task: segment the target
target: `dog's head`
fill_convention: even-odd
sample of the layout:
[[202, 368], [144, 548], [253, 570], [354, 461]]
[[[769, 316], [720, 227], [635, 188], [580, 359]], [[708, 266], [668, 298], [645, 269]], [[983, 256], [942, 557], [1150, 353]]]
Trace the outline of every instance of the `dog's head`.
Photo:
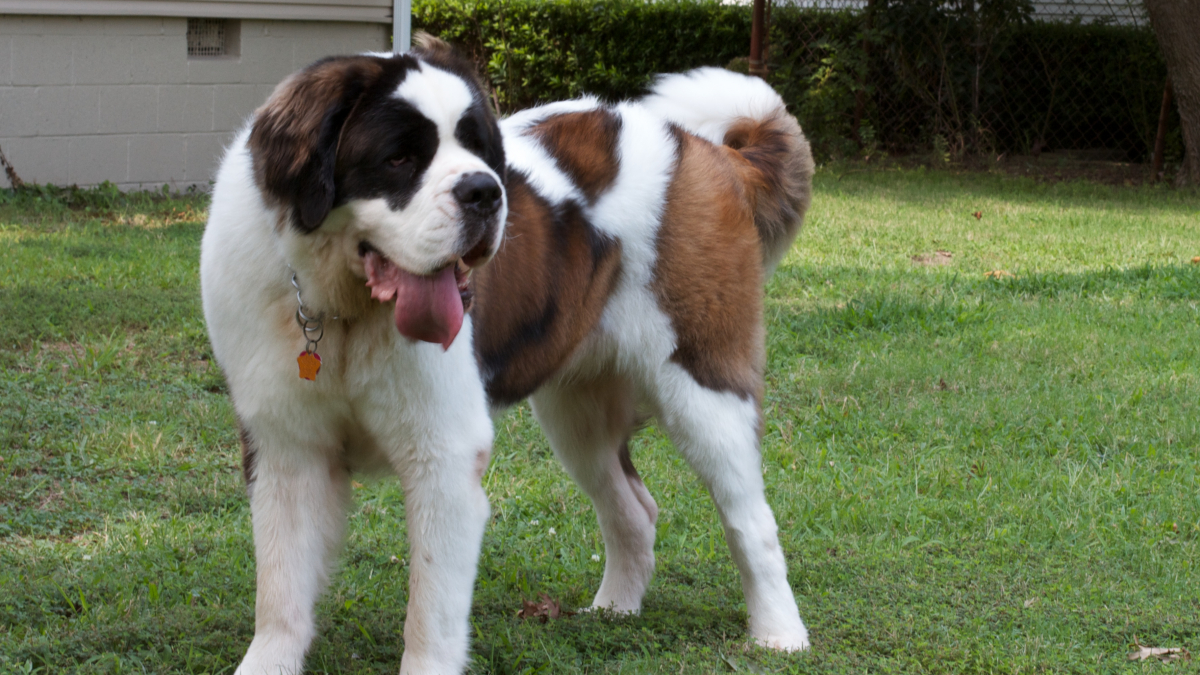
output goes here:
[[395, 321], [402, 334], [448, 346], [459, 328], [467, 298], [466, 272], [493, 256], [502, 237], [507, 208], [503, 186], [505, 162], [500, 130], [470, 63], [457, 56], [444, 42], [425, 37], [416, 50], [404, 55], [371, 54], [329, 58], [313, 64], [285, 80], [257, 112], [249, 138], [255, 180], [269, 203], [281, 210], [283, 224], [302, 237], [331, 236], [344, 259], [340, 264], [371, 286], [372, 297], [384, 303], [396, 298]]

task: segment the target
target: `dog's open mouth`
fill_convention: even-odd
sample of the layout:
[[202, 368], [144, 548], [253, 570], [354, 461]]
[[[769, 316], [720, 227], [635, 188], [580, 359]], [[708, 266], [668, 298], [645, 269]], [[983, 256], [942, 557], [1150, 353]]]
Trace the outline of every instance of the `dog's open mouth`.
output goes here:
[[394, 320], [398, 332], [411, 339], [439, 344], [447, 350], [461, 329], [464, 313], [470, 308], [471, 294], [468, 276], [471, 268], [461, 259], [429, 275], [419, 275], [403, 270], [367, 243], [359, 246], [368, 279], [367, 285], [371, 290], [371, 297], [383, 303], [395, 299]]

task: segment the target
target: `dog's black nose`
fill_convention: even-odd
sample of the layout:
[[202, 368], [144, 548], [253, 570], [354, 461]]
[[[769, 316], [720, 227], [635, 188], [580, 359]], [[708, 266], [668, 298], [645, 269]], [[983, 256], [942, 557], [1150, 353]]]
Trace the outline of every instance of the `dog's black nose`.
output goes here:
[[500, 184], [489, 174], [482, 172], [474, 172], [463, 176], [452, 190], [454, 196], [461, 206], [471, 209], [480, 213], [489, 215], [496, 212], [500, 207], [503, 194]]

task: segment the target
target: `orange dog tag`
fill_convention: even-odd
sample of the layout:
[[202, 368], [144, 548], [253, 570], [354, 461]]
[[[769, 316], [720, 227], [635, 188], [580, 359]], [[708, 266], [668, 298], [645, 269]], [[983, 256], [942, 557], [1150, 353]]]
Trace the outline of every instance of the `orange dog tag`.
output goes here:
[[297, 359], [299, 367], [299, 376], [303, 379], [314, 381], [321, 367], [321, 358], [317, 353], [313, 352], [303, 351]]

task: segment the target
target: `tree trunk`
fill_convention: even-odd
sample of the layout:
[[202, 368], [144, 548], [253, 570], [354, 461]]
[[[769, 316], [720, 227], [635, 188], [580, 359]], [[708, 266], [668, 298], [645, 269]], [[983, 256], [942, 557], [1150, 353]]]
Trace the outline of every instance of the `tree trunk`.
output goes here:
[[1189, 182], [1194, 185], [1200, 185], [1200, 0], [1143, 0], [1164, 57], [1181, 120], [1185, 150], [1184, 164], [1181, 170], [1181, 182]]

